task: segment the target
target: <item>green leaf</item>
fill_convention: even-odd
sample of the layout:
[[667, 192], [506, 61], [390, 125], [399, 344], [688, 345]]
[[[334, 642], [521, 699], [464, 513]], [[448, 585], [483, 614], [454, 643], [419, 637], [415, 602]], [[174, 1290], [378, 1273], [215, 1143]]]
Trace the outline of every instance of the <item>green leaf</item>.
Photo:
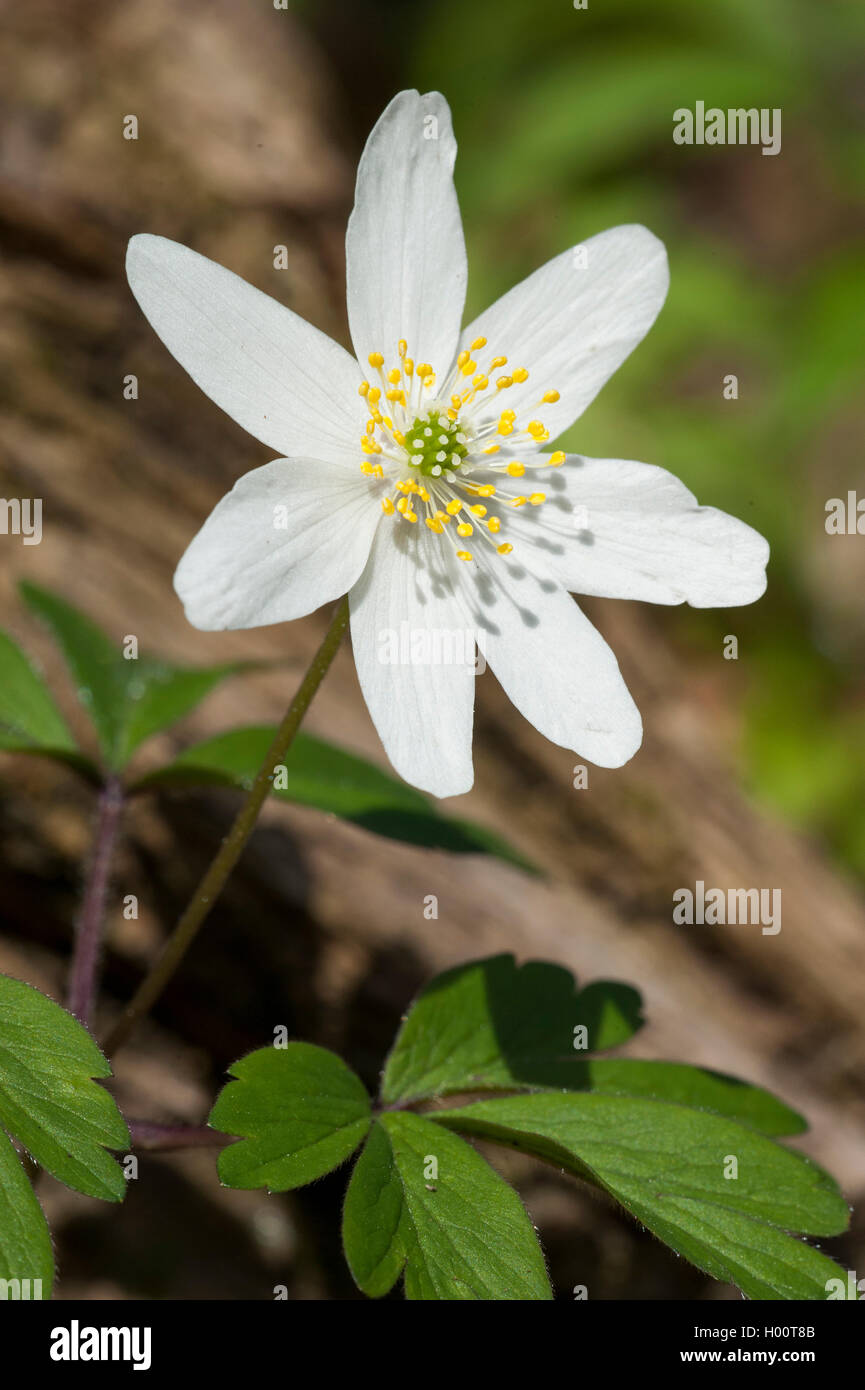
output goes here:
[[145, 656], [126, 659], [121, 650], [90, 619], [55, 594], [29, 583], [21, 584], [21, 593], [30, 608], [49, 628], [62, 651], [76, 686], [77, 694], [94, 724], [105, 761], [113, 770], [123, 767], [143, 741], [182, 718], [224, 678], [251, 668], [251, 663], [231, 663], [209, 668], [182, 668]]
[[20, 584], [21, 595], [29, 607], [48, 627], [60, 647], [76, 685], [78, 697], [87, 710], [96, 729], [103, 752], [111, 765], [120, 723], [120, 711], [124, 696], [124, 675], [119, 652], [100, 629], [86, 617], [57, 595], [28, 582]]
[[[284, 761], [285, 773], [273, 790], [278, 798], [337, 815], [372, 832], [395, 840], [458, 853], [487, 853], [534, 872], [532, 865], [490, 830], [440, 815], [422, 794], [359, 757], [318, 738], [301, 733], [297, 735]], [[135, 789], [205, 785], [227, 785], [247, 790], [265, 757], [276, 732], [276, 726], [253, 726], [228, 731], [190, 747], [166, 766], [138, 780]]]
[[37, 747], [73, 752], [77, 750], [74, 740], [48, 689], [23, 652], [7, 634], [0, 630], [0, 747]]
[[[818, 1166], [753, 1131], [718, 1116], [659, 1101], [598, 1094], [539, 1094], [480, 1102], [430, 1117], [438, 1124], [531, 1153], [605, 1189], [675, 1251], [720, 1280], [733, 1282], [751, 1299], [825, 1299], [827, 1281], [840, 1275], [839, 1267], [816, 1250], [785, 1233], [790, 1230], [814, 1235], [836, 1235], [847, 1227], [848, 1211], [834, 1180]], [[724, 1177], [735, 1157], [739, 1175]]]
[[679, 1063], [618, 1058], [614, 1059], [586, 1059], [583, 1084], [574, 1089], [661, 1100], [725, 1116], [771, 1137], [803, 1133], [808, 1127], [805, 1119], [769, 1092], [728, 1075]]
[[228, 1186], [238, 1188], [266, 1187], [272, 1191], [285, 1191], [308, 1183], [338, 1167], [362, 1143], [371, 1122], [370, 1099], [361, 1081], [339, 1057], [324, 1048], [294, 1041], [284, 1048], [267, 1047], [245, 1057], [232, 1066], [229, 1073], [236, 1078], [221, 1091], [208, 1122], [223, 1133], [240, 1136], [242, 1141], [224, 1148], [218, 1159], [219, 1178]]
[[347, 1260], [359, 1288], [374, 1298], [386, 1294], [404, 1270], [406, 1298], [413, 1300], [549, 1300], [552, 1296], [542, 1254], [531, 1222], [518, 1197], [473, 1148], [413, 1113], [385, 1112], [374, 1126], [350, 1180], [343, 1216], [343, 1240]]
[[227, 677], [254, 669], [255, 663], [232, 663], [206, 668], [182, 668], [141, 656], [136, 661], [123, 661], [127, 673], [124, 716], [121, 724], [115, 756], [119, 766], [125, 765], [135, 750], [148, 738], [180, 720]]
[[596, 981], [579, 992], [569, 970], [547, 962], [529, 962], [519, 967], [513, 957], [506, 954], [460, 966], [435, 978], [413, 1004], [386, 1063], [381, 1094], [386, 1103], [463, 1091], [548, 1086], [582, 1086], [585, 1078], [585, 1057], [575, 1050], [576, 1029], [585, 1026], [589, 1050], [604, 1050], [626, 1041], [642, 1024], [639, 992], [618, 982]]
[[130, 1142], [127, 1128], [111, 1095], [91, 1078], [110, 1076], [110, 1066], [85, 1028], [56, 1003], [19, 980], [0, 975], [0, 1125], [20, 1141], [38, 1163], [66, 1185], [89, 1195], [111, 1201], [122, 1201], [127, 1186], [121, 1169], [105, 1148], [122, 1149]]
[[[50, 1235], [43, 1213], [11, 1142], [4, 1132], [0, 1129], [0, 1279], [29, 1281], [29, 1297], [38, 1297], [33, 1281], [41, 1281], [41, 1297], [46, 1300], [50, 1295], [53, 1279], [54, 1265]], [[13, 1297], [11, 1290], [7, 1290], [5, 1297]]]

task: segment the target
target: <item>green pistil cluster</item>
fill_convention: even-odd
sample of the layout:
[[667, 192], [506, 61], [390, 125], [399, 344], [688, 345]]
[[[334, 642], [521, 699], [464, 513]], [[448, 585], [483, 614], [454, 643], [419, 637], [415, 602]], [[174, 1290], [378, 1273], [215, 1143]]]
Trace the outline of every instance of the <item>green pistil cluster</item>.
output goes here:
[[425, 476], [446, 477], [458, 469], [468, 453], [466, 438], [458, 422], [451, 421], [443, 412], [432, 409], [426, 417], [417, 417], [405, 434], [405, 446], [411, 466]]

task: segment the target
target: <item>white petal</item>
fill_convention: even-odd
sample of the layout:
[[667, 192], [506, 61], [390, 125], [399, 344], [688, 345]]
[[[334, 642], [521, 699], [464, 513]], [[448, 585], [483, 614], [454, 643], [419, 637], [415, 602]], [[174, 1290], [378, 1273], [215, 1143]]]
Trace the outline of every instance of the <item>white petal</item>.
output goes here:
[[626, 687], [613, 652], [566, 591], [550, 579], [533, 575], [512, 556], [505, 560], [475, 545], [476, 565], [467, 565], [474, 591], [469, 617], [477, 625], [479, 646], [506, 693], [519, 710], [546, 738], [603, 767], [618, 767], [628, 761], [641, 745], [642, 731], [641, 717]]
[[[473, 783], [471, 747], [475, 679], [473, 634], [459, 598], [460, 566], [445, 537], [434, 537], [420, 522], [416, 527], [396, 519], [380, 526], [366, 570], [350, 594], [352, 644], [360, 683], [372, 718], [391, 763], [406, 781], [440, 798], [467, 792]], [[412, 643], [419, 662], [403, 659], [412, 654]]]
[[126, 264], [129, 285], [155, 332], [206, 395], [254, 437], [280, 453], [347, 460], [358, 454], [365, 410], [356, 391], [361, 379], [357, 365], [347, 352], [292, 311], [220, 265], [169, 239], [150, 235], [136, 235], [129, 242]]
[[[529, 379], [500, 393], [496, 406], [516, 410], [519, 424], [540, 418], [554, 439], [578, 418], [652, 325], [665, 299], [669, 281], [666, 253], [663, 244], [648, 230], [635, 224], [608, 230], [555, 257], [499, 299], [464, 331], [461, 342], [464, 348], [479, 335], [487, 338], [488, 345], [476, 359], [482, 368], [490, 356], [507, 355], [509, 365], [493, 375], [503, 375], [520, 366], [529, 371]], [[543, 394], [556, 389], [562, 398], [555, 404], [538, 404]], [[574, 253], [581, 249], [587, 254], [585, 268]]]
[[769, 547], [764, 538], [747, 524], [713, 507], [702, 507], [679, 479], [661, 468], [637, 462], [570, 455], [562, 467], [533, 473], [532, 487], [547, 494], [543, 506], [508, 509], [510, 529], [531, 548], [543, 567], [573, 592], [667, 604], [688, 603], [697, 608], [737, 606], [754, 602], [765, 590]]
[[346, 593], [362, 571], [369, 554], [375, 528], [383, 517], [372, 487], [358, 471], [355, 478], [339, 465], [308, 459], [279, 459], [245, 474], [216, 507], [183, 556], [173, 579], [190, 623], [203, 630], [248, 628], [293, 620]]
[[455, 355], [465, 298], [467, 266], [461, 219], [452, 176], [456, 152], [449, 108], [441, 94], [404, 91], [391, 101], [370, 135], [359, 166], [354, 209], [349, 222], [346, 243], [348, 311], [353, 344], [364, 371], [371, 351], [383, 352], [388, 366], [395, 364], [399, 339], [408, 342], [408, 354], [417, 363], [430, 362], [441, 385]]

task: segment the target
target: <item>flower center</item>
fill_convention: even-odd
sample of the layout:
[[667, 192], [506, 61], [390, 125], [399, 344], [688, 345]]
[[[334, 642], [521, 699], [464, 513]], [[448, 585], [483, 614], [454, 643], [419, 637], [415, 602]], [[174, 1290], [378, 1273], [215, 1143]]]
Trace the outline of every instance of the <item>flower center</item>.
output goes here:
[[425, 415], [418, 415], [404, 436], [409, 465], [425, 477], [442, 477], [454, 472], [468, 455], [467, 438], [457, 420], [450, 420], [444, 411], [433, 408]]
[[[460, 353], [446, 381], [435, 393], [436, 375], [431, 364], [414, 364], [405, 339], [398, 342], [398, 364], [387, 369], [383, 353], [374, 350], [367, 358], [381, 385], [365, 379], [358, 389], [370, 412], [360, 444], [366, 459], [360, 466], [363, 474], [390, 484], [391, 494], [380, 498], [384, 515], [416, 524], [421, 519], [434, 534], [463, 539], [473, 536], [493, 545], [500, 556], [509, 554], [514, 546], [500, 537], [503, 517], [489, 512], [485, 502], [496, 496], [495, 508], [542, 505], [545, 493], [518, 494], [507, 490], [530, 469], [562, 465], [566, 455], [559, 451], [536, 462], [524, 463], [509, 452], [534, 449], [549, 439], [549, 432], [538, 418], [518, 426], [516, 411], [493, 404], [501, 393], [528, 380], [529, 372], [521, 366], [496, 376], [508, 364], [505, 356], [492, 356], [488, 366], [479, 370], [474, 354], [486, 347], [486, 339], [480, 337]], [[543, 392], [537, 406], [557, 402], [560, 394], [554, 390]], [[458, 559], [472, 561], [474, 556], [469, 550], [455, 549]], [[497, 460], [503, 446], [509, 453]]]

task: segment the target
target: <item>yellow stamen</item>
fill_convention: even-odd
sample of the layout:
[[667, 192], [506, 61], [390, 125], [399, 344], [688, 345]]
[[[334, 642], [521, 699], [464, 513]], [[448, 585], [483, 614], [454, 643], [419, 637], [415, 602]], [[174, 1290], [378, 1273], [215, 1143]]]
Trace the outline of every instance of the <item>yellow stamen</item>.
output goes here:
[[457, 551], [456, 554], [459, 559], [466, 562], [470, 561], [474, 558], [471, 553], [466, 551]]
[[566, 455], [564, 451], [555, 451], [550, 457], [549, 462], [550, 466], [557, 467], [561, 466], [566, 461]]
[[512, 544], [505, 542], [497, 547], [497, 552], [501, 555], [509, 554], [513, 549]]
[[461, 523], [457, 528], [457, 534], [461, 537], [466, 537], [473, 534], [473, 526], [469, 523]]
[[546, 499], [546, 494], [538, 492], [530, 495], [528, 500], [532, 506], [537, 506], [542, 504]]
[[383, 353], [378, 352], [371, 352], [368, 358], [369, 365], [374, 368], [378, 368], [382, 366], [384, 361]]
[[513, 370], [512, 374], [514, 382], [523, 383], [528, 379], [529, 373], [526, 368], [520, 367]]
[[509, 463], [506, 470], [511, 477], [520, 477], [524, 475], [525, 471], [525, 465], [518, 461], [514, 461]]
[[393, 515], [395, 511], [395, 507], [393, 501], [387, 497], [381, 500], [381, 506], [385, 515]]

